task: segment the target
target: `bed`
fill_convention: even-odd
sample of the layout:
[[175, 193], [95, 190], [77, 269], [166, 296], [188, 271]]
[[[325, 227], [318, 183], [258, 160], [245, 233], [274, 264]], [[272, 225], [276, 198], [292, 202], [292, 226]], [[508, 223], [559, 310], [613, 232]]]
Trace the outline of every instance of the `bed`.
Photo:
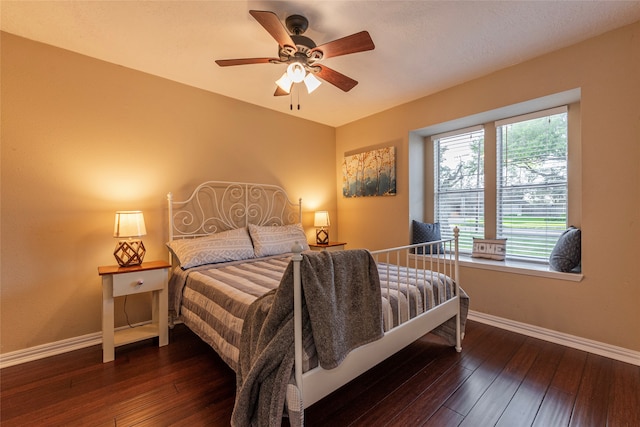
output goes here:
[[427, 333], [433, 332], [445, 338], [460, 352], [469, 299], [458, 284], [457, 229], [453, 239], [375, 251], [359, 249], [331, 252], [310, 252], [302, 224], [302, 201], [292, 202], [282, 187], [262, 184], [208, 181], [197, 186], [186, 200], [177, 201], [168, 193], [169, 243], [172, 265], [169, 291], [171, 318], [182, 322], [212, 347], [236, 373], [238, 385], [232, 425], [280, 425], [284, 411], [292, 425], [304, 424], [304, 409]]

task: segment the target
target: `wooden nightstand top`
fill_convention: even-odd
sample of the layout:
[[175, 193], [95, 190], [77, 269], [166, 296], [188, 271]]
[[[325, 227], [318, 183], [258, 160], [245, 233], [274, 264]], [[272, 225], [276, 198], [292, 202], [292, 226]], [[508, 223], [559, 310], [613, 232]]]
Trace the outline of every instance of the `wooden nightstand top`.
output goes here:
[[310, 247], [319, 248], [325, 248], [339, 246], [343, 246], [347, 244], [346, 242], [330, 242], [327, 244], [320, 244], [310, 243], [309, 245]]
[[171, 266], [167, 261], [152, 261], [148, 262], [144, 262], [140, 265], [127, 267], [122, 267], [118, 265], [104, 266], [98, 267], [98, 274], [100, 275], [117, 274], [140, 271], [159, 269], [168, 268]]

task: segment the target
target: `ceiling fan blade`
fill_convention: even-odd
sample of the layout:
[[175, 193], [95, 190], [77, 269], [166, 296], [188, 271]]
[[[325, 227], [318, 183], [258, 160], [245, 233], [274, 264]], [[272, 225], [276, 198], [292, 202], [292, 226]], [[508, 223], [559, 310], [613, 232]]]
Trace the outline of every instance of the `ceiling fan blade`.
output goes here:
[[241, 59], [233, 59], [217, 60], [215, 61], [218, 65], [223, 67], [226, 66], [244, 65], [251, 64], [255, 64], [268, 63], [272, 60], [279, 60], [276, 58], [245, 58]]
[[314, 74], [318, 77], [322, 79], [344, 91], [347, 92], [357, 85], [359, 83], [357, 81], [345, 75], [327, 67], [323, 65], [316, 65], [320, 70]]
[[292, 39], [288, 32], [275, 13], [268, 11], [264, 11], [250, 10], [249, 12], [269, 33], [278, 43], [281, 46], [290, 46], [295, 48], [296, 44]]
[[289, 93], [285, 91], [279, 86], [276, 85], [276, 89], [274, 93], [274, 96], [282, 96], [289, 95]]
[[321, 51], [323, 54], [323, 59], [354, 53], [371, 50], [375, 49], [375, 46], [368, 32], [366, 31], [362, 31], [318, 46], [311, 50], [313, 51]]

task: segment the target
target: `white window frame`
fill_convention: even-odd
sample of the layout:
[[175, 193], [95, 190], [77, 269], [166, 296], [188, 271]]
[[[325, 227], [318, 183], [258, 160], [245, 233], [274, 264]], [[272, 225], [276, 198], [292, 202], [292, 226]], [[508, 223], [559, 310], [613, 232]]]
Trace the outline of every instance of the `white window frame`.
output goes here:
[[[484, 221], [484, 235], [470, 234], [461, 233], [461, 243], [460, 254], [471, 254], [471, 246], [466, 240], [471, 241], [471, 237], [490, 238], [500, 238], [499, 231], [499, 178], [498, 168], [500, 161], [497, 151], [497, 128], [504, 125], [568, 112], [568, 105], [564, 105], [497, 120], [485, 123], [432, 135], [427, 138], [431, 141], [433, 160], [434, 184], [433, 193], [434, 198], [433, 209], [433, 220], [441, 223], [442, 238], [451, 238], [452, 234], [446, 226], [442, 228], [442, 220], [438, 203], [438, 186], [439, 160], [437, 152], [439, 140], [452, 136], [484, 130], [484, 144], [485, 148], [484, 165], [485, 176], [484, 185], [484, 197], [485, 211], [483, 217], [478, 219]], [[515, 257], [510, 255], [507, 242], [507, 257], [516, 260], [547, 264], [547, 256]], [[488, 213], [487, 204], [491, 202], [495, 199], [495, 207]], [[494, 155], [487, 157], [487, 153], [493, 149]], [[452, 221], [448, 219], [443, 222], [447, 224]], [[486, 173], [493, 169], [495, 174]], [[488, 129], [494, 129], [491, 133], [487, 132]], [[567, 210], [569, 203], [567, 195]], [[568, 188], [568, 177], [566, 185]], [[561, 235], [561, 231], [556, 234]]]
[[[499, 120], [568, 104], [568, 223], [580, 227], [582, 216], [582, 158], [581, 135], [581, 88], [573, 88], [565, 91], [547, 95], [461, 117], [453, 118], [446, 121], [435, 121], [424, 127], [409, 131], [409, 207], [408, 230], [411, 219], [434, 222], [433, 187], [433, 148], [430, 136], [481, 124], [491, 124]], [[482, 269], [531, 276], [552, 278], [562, 281], [582, 281], [583, 273], [564, 273], [550, 270], [548, 262], [516, 261], [512, 260], [498, 261], [475, 258], [462, 254], [460, 258], [460, 265], [467, 268]], [[495, 156], [495, 145], [490, 147], [491, 133], [495, 131], [495, 126], [485, 126], [485, 151]], [[485, 188], [485, 209], [495, 209], [495, 192], [491, 193], [490, 189]], [[488, 180], [495, 179], [495, 169], [484, 169]], [[495, 228], [491, 229], [490, 224], [485, 224], [485, 233], [489, 236], [495, 236]]]

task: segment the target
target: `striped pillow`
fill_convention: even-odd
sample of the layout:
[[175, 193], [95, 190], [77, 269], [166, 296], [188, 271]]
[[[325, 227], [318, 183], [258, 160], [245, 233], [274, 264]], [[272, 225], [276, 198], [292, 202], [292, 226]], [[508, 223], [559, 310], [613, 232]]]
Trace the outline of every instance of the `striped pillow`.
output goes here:
[[217, 233], [210, 236], [190, 239], [181, 239], [168, 242], [167, 245], [172, 252], [178, 259], [180, 266], [185, 269], [201, 265], [247, 259], [254, 257], [254, 252], [251, 240], [246, 228], [241, 228]]
[[296, 243], [300, 244], [304, 250], [309, 250], [309, 246], [307, 242], [305, 233], [300, 223], [281, 226], [260, 226], [249, 224], [249, 231], [253, 244], [256, 257], [261, 257], [282, 254], [292, 252], [291, 248]]

